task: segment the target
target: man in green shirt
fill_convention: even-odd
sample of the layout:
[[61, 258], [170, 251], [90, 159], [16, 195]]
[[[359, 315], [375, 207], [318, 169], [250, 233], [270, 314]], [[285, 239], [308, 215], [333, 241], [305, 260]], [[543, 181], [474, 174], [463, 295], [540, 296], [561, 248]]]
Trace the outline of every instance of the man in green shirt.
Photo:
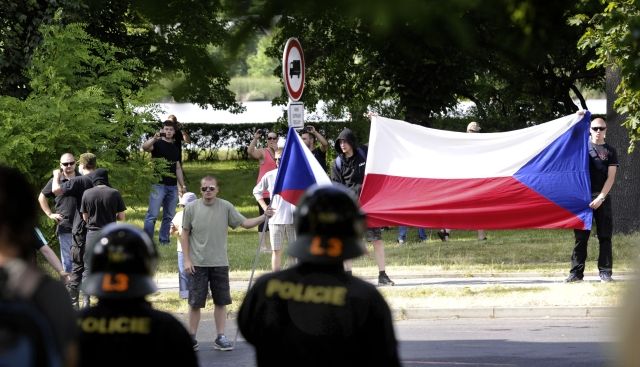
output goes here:
[[214, 304], [214, 318], [217, 334], [214, 344], [215, 349], [226, 351], [232, 350], [233, 347], [224, 334], [226, 315], [226, 305], [231, 304], [231, 299], [229, 281], [229, 265], [227, 253], [227, 227], [235, 228], [240, 226], [246, 229], [254, 227], [265, 221], [265, 218], [273, 215], [273, 210], [269, 209], [265, 214], [258, 217], [248, 219], [238, 212], [231, 202], [216, 197], [219, 189], [216, 178], [209, 175], [201, 179], [201, 186], [202, 198], [188, 204], [184, 210], [182, 225], [181, 243], [183, 252], [185, 272], [191, 274], [192, 278], [189, 283], [189, 330], [193, 338], [194, 351], [198, 349], [198, 343], [195, 337], [201, 315], [200, 309], [205, 307], [208, 289], [210, 287]]

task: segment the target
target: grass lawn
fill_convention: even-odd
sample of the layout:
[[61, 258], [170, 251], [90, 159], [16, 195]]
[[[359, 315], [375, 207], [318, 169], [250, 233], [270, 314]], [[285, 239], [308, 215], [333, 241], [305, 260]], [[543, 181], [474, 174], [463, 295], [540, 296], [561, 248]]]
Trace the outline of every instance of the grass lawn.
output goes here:
[[[564, 274], [568, 272], [573, 242], [573, 232], [569, 230], [524, 230], [488, 231], [488, 241], [477, 241], [475, 231], [453, 231], [448, 242], [441, 242], [434, 231], [426, 231], [431, 238], [425, 242], [418, 243], [416, 229], [410, 229], [407, 242], [403, 245], [396, 244], [397, 230], [392, 228], [383, 232], [386, 254], [387, 272], [392, 278], [402, 276], [440, 274], [454, 274], [468, 276], [517, 272], [533, 272], [547, 274]], [[504, 304], [528, 304], [532, 302], [546, 302], [545, 298], [553, 297], [555, 293], [559, 296], [568, 291], [581, 293], [584, 299], [592, 299], [596, 303], [612, 304], [621, 293], [622, 285], [615, 284], [603, 289], [600, 284], [585, 284], [565, 290], [556, 290], [529, 288], [518, 289], [512, 287], [505, 289], [493, 285], [484, 288], [445, 290], [429, 289], [413, 290], [386, 288], [381, 290], [391, 304], [399, 303], [409, 307], [412, 299], [429, 299], [432, 304], [455, 302], [459, 301], [482, 302], [478, 296], [499, 297]], [[257, 205], [251, 193], [257, 174], [257, 165], [255, 161], [222, 161], [213, 163], [185, 163], [187, 189], [199, 195], [199, 179], [207, 174], [217, 177], [220, 188], [219, 196], [233, 203], [241, 213], [248, 217], [258, 216]], [[258, 233], [255, 228], [250, 230], [238, 229], [229, 231], [228, 250], [232, 278], [248, 279], [253, 263], [258, 243]], [[627, 235], [617, 235], [613, 237], [614, 273], [631, 270], [638, 256], [640, 234]], [[125, 195], [127, 222], [142, 227], [147, 205], [148, 188], [139, 187], [135, 193], [129, 188], [119, 188]], [[176, 239], [172, 238], [171, 245], [160, 248], [159, 276], [175, 276], [177, 269]], [[177, 292], [165, 292], [152, 296], [159, 308], [177, 312], [186, 312], [186, 303], [178, 299]], [[377, 268], [373, 258], [371, 253], [354, 261], [354, 274], [365, 276], [377, 275]], [[597, 240], [594, 235], [591, 242], [586, 272], [597, 272]], [[258, 273], [270, 271], [270, 254], [261, 253], [256, 269]], [[238, 307], [244, 292], [234, 292], [232, 311]], [[564, 301], [547, 301], [560, 304]], [[605, 301], [593, 299], [598, 296]]]
[[[573, 234], [571, 230], [520, 230], [488, 231], [488, 241], [477, 241], [475, 231], [462, 231], [454, 230], [448, 242], [441, 242], [434, 231], [426, 231], [431, 239], [422, 243], [418, 242], [416, 230], [410, 228], [407, 242], [403, 245], [396, 244], [397, 230], [392, 228], [383, 232], [388, 274], [402, 274], [459, 273], [471, 275], [478, 273], [495, 273], [521, 271], [548, 273], [567, 272], [573, 245]], [[212, 163], [184, 163], [188, 190], [199, 196], [199, 179], [207, 174], [217, 177], [220, 188], [219, 196], [233, 203], [243, 215], [249, 217], [258, 216], [257, 205], [251, 193], [257, 173], [256, 161], [221, 161]], [[229, 257], [232, 277], [247, 277], [252, 266], [258, 241], [257, 229], [237, 229], [229, 231]], [[640, 234], [613, 236], [615, 271], [629, 270], [637, 257], [640, 241]], [[134, 195], [127, 195], [127, 221], [141, 227], [147, 206], [146, 199], [136, 200]], [[172, 238], [172, 245], [159, 249], [161, 257], [158, 273], [174, 273], [177, 268], [175, 238]], [[354, 261], [354, 272], [363, 275], [373, 275], [378, 272], [371, 254]], [[597, 239], [592, 238], [586, 271], [596, 271]], [[257, 270], [266, 271], [270, 269], [269, 254], [259, 256]]]

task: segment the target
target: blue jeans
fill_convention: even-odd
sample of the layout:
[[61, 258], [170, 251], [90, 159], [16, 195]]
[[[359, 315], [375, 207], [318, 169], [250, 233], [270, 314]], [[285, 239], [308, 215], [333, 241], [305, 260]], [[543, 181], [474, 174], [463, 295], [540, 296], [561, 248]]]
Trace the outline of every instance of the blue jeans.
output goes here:
[[159, 184], [153, 184], [149, 199], [149, 205], [147, 213], [144, 220], [144, 230], [153, 241], [154, 235], [155, 225], [161, 205], [163, 209], [163, 215], [159, 233], [159, 240], [160, 244], [168, 244], [170, 241], [170, 225], [175, 213], [178, 200], [177, 186], [171, 186]]
[[60, 253], [63, 270], [68, 273], [72, 273], [72, 261], [71, 254], [72, 236], [72, 232], [58, 232], [58, 237], [60, 248]]
[[179, 297], [183, 299], [188, 299], [189, 274], [186, 273], [184, 267], [184, 256], [182, 251], [177, 251], [178, 259], [179, 281]]
[[[406, 241], [406, 239], [408, 231], [408, 227], [404, 226], [399, 226], [398, 229], [398, 240]], [[419, 239], [423, 241], [427, 239], [426, 232], [424, 228], [418, 228], [418, 235]]]

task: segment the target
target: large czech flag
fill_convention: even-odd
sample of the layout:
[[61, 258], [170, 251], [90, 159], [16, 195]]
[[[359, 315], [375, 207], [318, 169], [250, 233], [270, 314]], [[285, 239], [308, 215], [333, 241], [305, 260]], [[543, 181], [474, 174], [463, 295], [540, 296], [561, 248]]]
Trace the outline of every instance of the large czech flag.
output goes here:
[[306, 190], [306, 189], [315, 184], [332, 184], [327, 174], [296, 132], [294, 128], [289, 128], [285, 144], [279, 165], [278, 172], [274, 186], [274, 190], [273, 195], [279, 194], [283, 199], [292, 204], [297, 205], [300, 198]]
[[520, 130], [500, 133], [463, 133], [431, 129], [401, 121], [375, 116], [372, 121], [365, 178], [360, 199], [363, 210], [367, 213], [369, 226], [405, 225], [419, 227], [465, 229], [573, 228], [590, 230], [592, 218], [588, 157], [588, 143], [590, 116], [588, 112], [583, 115], [576, 114]]

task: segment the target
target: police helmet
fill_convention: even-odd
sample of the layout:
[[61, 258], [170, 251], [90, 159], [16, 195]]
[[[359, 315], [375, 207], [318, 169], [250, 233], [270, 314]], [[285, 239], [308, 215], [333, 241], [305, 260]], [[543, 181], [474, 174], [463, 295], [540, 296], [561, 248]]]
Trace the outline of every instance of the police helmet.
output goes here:
[[89, 267], [89, 274], [82, 284], [82, 288], [87, 294], [96, 296], [100, 298], [138, 298], [155, 292], [157, 288], [152, 278], [157, 265], [157, 251], [152, 241], [145, 232], [132, 225], [112, 223], [103, 228], [97, 241], [88, 247], [89, 255], [88, 261]]
[[289, 254], [304, 262], [325, 263], [337, 263], [360, 256], [365, 253], [364, 245], [362, 240], [365, 229], [365, 215], [360, 209], [355, 196], [350, 190], [341, 185], [316, 185], [307, 190], [298, 205], [295, 216], [297, 239], [289, 247]]

